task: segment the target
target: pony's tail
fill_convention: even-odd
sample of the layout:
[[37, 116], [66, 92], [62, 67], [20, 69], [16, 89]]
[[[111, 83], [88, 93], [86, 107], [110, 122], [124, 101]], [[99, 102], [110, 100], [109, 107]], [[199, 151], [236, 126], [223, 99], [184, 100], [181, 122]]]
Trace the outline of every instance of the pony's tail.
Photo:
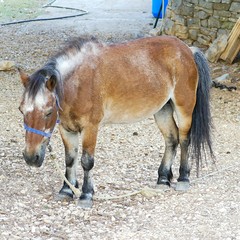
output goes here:
[[207, 61], [203, 53], [199, 49], [194, 47], [195, 48], [189, 48], [192, 50], [195, 62], [197, 66], [199, 79], [198, 83], [196, 100], [196, 104], [193, 113], [192, 120], [192, 124], [190, 132], [190, 144], [192, 157], [196, 159], [197, 169], [197, 177], [199, 174], [199, 167], [201, 163], [202, 165], [203, 154], [205, 159], [209, 154], [214, 160], [214, 156], [212, 148], [211, 133], [213, 127], [212, 122], [210, 110], [210, 90], [212, 82], [210, 76], [210, 72]]

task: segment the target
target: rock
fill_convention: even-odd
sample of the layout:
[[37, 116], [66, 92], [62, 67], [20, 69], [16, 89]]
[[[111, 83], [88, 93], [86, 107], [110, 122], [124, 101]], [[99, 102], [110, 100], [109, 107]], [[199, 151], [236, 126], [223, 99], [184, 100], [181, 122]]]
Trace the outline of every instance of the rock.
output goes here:
[[231, 79], [231, 78], [229, 74], [230, 73], [225, 73], [227, 74], [224, 74], [214, 79], [214, 81], [218, 82], [222, 82], [220, 83], [225, 82], [232, 80]]
[[201, 26], [206, 28], [207, 26], [208, 28], [208, 19], [203, 19], [205, 20], [201, 20]]
[[210, 14], [204, 11], [200, 11], [195, 13], [195, 17], [196, 17], [202, 20], [205, 19], [207, 19], [210, 15]]
[[224, 10], [228, 11], [230, 7], [230, 4], [226, 3], [214, 3], [213, 5], [213, 9], [216, 10]]
[[232, 2], [231, 6], [229, 10], [232, 11], [234, 11], [235, 9], [239, 10], [237, 11], [239, 14], [240, 10], [240, 2]]
[[198, 35], [199, 31], [195, 29], [190, 29], [189, 31], [189, 35], [192, 40], [197, 40]]
[[198, 29], [200, 28], [200, 19], [193, 18], [189, 18], [188, 20], [187, 18], [187, 25], [189, 28], [193, 28]]
[[193, 5], [191, 4], [186, 5], [184, 4], [185, 5], [181, 6], [180, 10], [180, 14], [183, 16], [188, 16], [193, 17], [194, 9]]
[[155, 29], [150, 30], [149, 35], [154, 36], [159, 36], [161, 33], [161, 29], [157, 28], [153, 28]]
[[183, 16], [175, 15], [174, 14], [173, 19], [176, 24], [182, 25], [186, 25], [186, 20]]
[[172, 4], [172, 8], [171, 6], [172, 10], [176, 11], [176, 12], [180, 10], [182, 4], [182, 0], [178, 0], [180, 1], [173, 1]]
[[211, 41], [211, 38], [202, 34], [198, 34], [198, 38], [197, 41], [201, 44], [206, 46], [210, 46], [209, 45]]
[[0, 61], [0, 71], [7, 71], [12, 70], [15, 65], [16, 64], [12, 61]]
[[216, 67], [212, 69], [212, 73], [215, 74], [219, 73], [223, 71], [223, 68], [221, 67]]
[[167, 19], [165, 23], [164, 30], [164, 32], [168, 35], [174, 35], [175, 33], [175, 25], [173, 21], [169, 19]]
[[206, 58], [211, 62], [217, 62], [221, 54], [225, 49], [227, 45], [228, 36], [227, 35], [223, 35], [221, 36], [220, 36], [216, 39], [214, 41], [206, 52]]
[[175, 27], [175, 31], [176, 31], [175, 35], [181, 39], [187, 39], [188, 37], [188, 28], [186, 26], [180, 25], [176, 25]]
[[208, 27], [211, 28], [221, 28], [221, 23], [218, 19], [213, 16], [214, 17], [210, 17], [208, 20]]
[[199, 6], [205, 9], [209, 9], [212, 10], [213, 8], [213, 3], [212, 3], [208, 1], [203, 0], [199, 0]]
[[239, 66], [235, 68], [234, 68], [233, 72], [236, 73], [240, 72], [240, 66]]
[[208, 39], [212, 39], [211, 40], [212, 43], [216, 38], [216, 31], [208, 28], [202, 27], [200, 30], [200, 32], [202, 35], [207, 36]]

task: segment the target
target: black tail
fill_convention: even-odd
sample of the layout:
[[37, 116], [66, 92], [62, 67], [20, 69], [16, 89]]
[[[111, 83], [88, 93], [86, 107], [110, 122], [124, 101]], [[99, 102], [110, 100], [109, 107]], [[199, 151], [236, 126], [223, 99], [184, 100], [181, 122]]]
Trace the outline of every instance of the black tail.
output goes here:
[[202, 161], [203, 153], [206, 160], [207, 153], [210, 153], [210, 155], [214, 160], [214, 156], [212, 148], [211, 135], [212, 125], [210, 109], [210, 89], [212, 81], [211, 82], [210, 72], [207, 61], [203, 53], [199, 49], [195, 48], [191, 48], [198, 71], [199, 79], [197, 91], [197, 98], [195, 108], [193, 113], [191, 130], [190, 131], [191, 151], [193, 156], [196, 160], [197, 166], [197, 176], [199, 171], [199, 166]]

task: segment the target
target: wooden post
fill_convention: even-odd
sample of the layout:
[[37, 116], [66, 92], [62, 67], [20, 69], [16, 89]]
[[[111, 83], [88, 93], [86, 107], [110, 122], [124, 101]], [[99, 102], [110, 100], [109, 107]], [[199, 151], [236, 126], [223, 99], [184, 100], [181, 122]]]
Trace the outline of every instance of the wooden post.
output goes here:
[[229, 35], [228, 42], [227, 46], [224, 51], [221, 55], [220, 57], [223, 61], [224, 60], [230, 64], [231, 64], [237, 55], [240, 50], [240, 18], [239, 18], [233, 28]]

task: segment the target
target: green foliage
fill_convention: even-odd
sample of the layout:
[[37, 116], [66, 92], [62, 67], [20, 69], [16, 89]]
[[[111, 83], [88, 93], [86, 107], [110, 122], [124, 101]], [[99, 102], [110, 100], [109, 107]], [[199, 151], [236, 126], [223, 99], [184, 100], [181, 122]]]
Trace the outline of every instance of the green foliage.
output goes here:
[[30, 19], [37, 17], [43, 11], [42, 6], [48, 2], [45, 0], [0, 0], [0, 15], [1, 23], [9, 21]]

